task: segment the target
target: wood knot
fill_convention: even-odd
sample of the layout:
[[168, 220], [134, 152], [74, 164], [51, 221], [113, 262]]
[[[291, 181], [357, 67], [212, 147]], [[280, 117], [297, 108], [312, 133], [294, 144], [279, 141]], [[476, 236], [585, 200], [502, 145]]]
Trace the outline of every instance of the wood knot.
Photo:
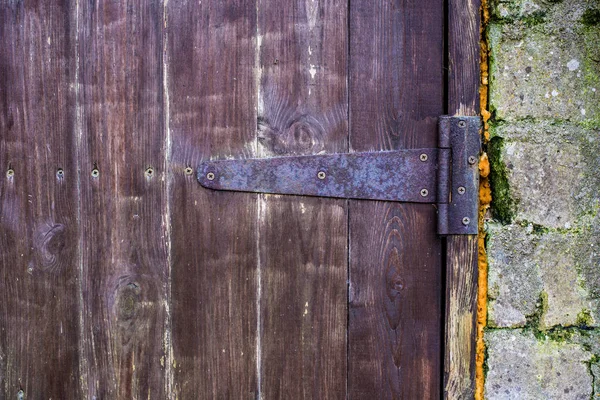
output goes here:
[[66, 237], [65, 233], [66, 229], [63, 224], [50, 222], [46, 222], [38, 226], [33, 236], [34, 258], [34, 264], [37, 269], [47, 272], [52, 272], [60, 269], [62, 262], [61, 254], [66, 246]]
[[259, 118], [257, 127], [258, 131], [258, 141], [270, 152], [278, 155], [291, 154], [316, 154], [323, 150], [324, 144], [325, 130], [323, 126], [317, 119], [310, 115], [302, 114], [292, 119], [281, 127], [276, 124], [272, 124], [265, 118]]
[[135, 318], [142, 290], [140, 286], [137, 282], [128, 282], [128, 283], [119, 285], [116, 301], [116, 314], [119, 321], [128, 321]]
[[387, 256], [386, 287], [386, 293], [385, 306], [389, 327], [394, 330], [399, 326], [401, 318], [401, 312], [400, 305], [402, 299], [401, 294], [405, 287], [405, 283], [401, 272], [402, 268], [400, 256], [397, 248], [393, 248]]

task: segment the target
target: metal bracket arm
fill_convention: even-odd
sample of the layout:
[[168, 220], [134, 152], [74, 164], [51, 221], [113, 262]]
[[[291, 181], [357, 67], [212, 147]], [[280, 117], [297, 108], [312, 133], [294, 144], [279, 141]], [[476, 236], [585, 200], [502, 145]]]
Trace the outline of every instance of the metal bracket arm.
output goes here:
[[198, 170], [198, 180], [203, 187], [220, 190], [356, 199], [422, 203], [436, 203], [438, 207], [438, 234], [477, 234], [478, 171], [477, 164], [480, 147], [479, 137], [480, 121], [478, 117], [440, 117], [439, 148], [405, 149], [406, 150], [300, 156], [257, 159], [208, 161], [201, 164]]

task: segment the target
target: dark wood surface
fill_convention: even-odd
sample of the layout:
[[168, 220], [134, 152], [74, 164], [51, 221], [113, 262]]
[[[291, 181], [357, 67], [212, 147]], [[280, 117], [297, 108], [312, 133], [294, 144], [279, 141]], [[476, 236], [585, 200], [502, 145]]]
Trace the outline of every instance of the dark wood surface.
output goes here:
[[256, 152], [256, 85], [254, 77], [256, 40], [256, 6], [255, 2], [169, 1], [166, 12], [167, 60], [167, 88], [170, 119], [167, 128], [171, 146], [171, 209], [172, 277], [171, 285], [173, 330], [172, 334], [173, 358], [168, 363], [174, 374], [173, 390], [178, 399], [200, 399], [221, 398], [244, 399], [257, 398], [258, 390], [257, 365], [257, 277], [258, 254], [257, 195], [238, 193], [212, 192], [199, 187], [194, 175], [185, 175], [185, 167], [195, 168], [203, 159], [253, 156]]
[[444, 12], [442, 0], [356, 1], [139, 1], [128, 3], [113, 1], [83, 1], [63, 6], [49, 2], [0, 2], [0, 260], [2, 299], [0, 310], [0, 398], [229, 398], [439, 398], [442, 385], [443, 295], [442, 241], [435, 235], [435, 206], [217, 192], [200, 188], [194, 173], [201, 160], [429, 147], [437, 146], [437, 117], [444, 113]]
[[[80, 350], [80, 324], [79, 299], [81, 271], [78, 256], [80, 227], [78, 223], [77, 158], [75, 139], [72, 133], [75, 129], [75, 93], [72, 89], [75, 77], [74, 41], [70, 40], [75, 31], [70, 22], [74, 7], [66, 5], [58, 6], [45, 1], [27, 5], [22, 2], [2, 2], [0, 14], [0, 382], [0, 398], [15, 399], [28, 393], [43, 393], [43, 398], [84, 398], [79, 380]], [[56, 175], [59, 168], [64, 169], [63, 177]]]
[[[475, 357], [477, 297], [478, 290], [477, 235], [451, 236], [447, 238], [446, 269], [444, 383], [444, 399], [473, 399], [475, 388]], [[480, 0], [448, 1], [448, 78], [447, 111], [449, 115], [461, 115], [472, 116], [479, 115], [480, 59]]]
[[[349, 398], [403, 398], [436, 399], [440, 397], [441, 353], [442, 262], [441, 255], [441, 241], [435, 234], [436, 209], [431, 205], [403, 205], [391, 203], [353, 201], [350, 205], [349, 328]], [[444, 112], [443, 37], [443, 5], [441, 1], [421, 1], [411, 0], [399, 2], [360, 0], [350, 2], [350, 146], [353, 151], [383, 150], [437, 146], [437, 117]]]
[[102, 399], [135, 398], [161, 396], [164, 392], [165, 371], [160, 362], [165, 354], [165, 340], [168, 324], [168, 280], [170, 267], [168, 257], [169, 235], [165, 219], [167, 211], [167, 143], [164, 125], [162, 8], [157, 4], [145, 1], [128, 4], [121, 2], [80, 2], [76, 18], [77, 34], [73, 39], [76, 43], [77, 76], [75, 90], [77, 94], [77, 127], [73, 133], [78, 142], [81, 244], [80, 256], [81, 282], [82, 363], [80, 373], [87, 390], [85, 397]]
[[[260, 397], [266, 399], [298, 399], [302, 398], [331, 399], [345, 398], [346, 389], [346, 358], [347, 217], [346, 202], [341, 200], [264, 195], [259, 198], [259, 302]], [[257, 93], [258, 152], [260, 157], [327, 152], [343, 152], [347, 150], [348, 127], [347, 110], [347, 3], [330, 1], [318, 2], [296, 0], [290, 1], [271, 0], [258, 3]]]

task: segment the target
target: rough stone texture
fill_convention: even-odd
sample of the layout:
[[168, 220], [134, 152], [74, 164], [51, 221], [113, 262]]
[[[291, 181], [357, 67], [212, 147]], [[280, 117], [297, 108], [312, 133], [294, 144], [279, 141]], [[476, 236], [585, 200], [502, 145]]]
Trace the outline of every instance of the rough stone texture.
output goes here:
[[[499, 154], [494, 154], [505, 166], [505, 178], [510, 189], [510, 197], [516, 202], [514, 219], [528, 221], [551, 228], [571, 228], [584, 216], [597, 213], [600, 196], [598, 189], [600, 185], [600, 129], [586, 129], [570, 124], [542, 121], [537, 123], [525, 122], [498, 125], [491, 130], [494, 138], [502, 138], [503, 142]], [[506, 199], [494, 198], [496, 205]]]
[[489, 265], [488, 290], [488, 326], [493, 327], [524, 327], [529, 323], [542, 330], [558, 326], [597, 326], [600, 319], [599, 299], [592, 297], [584, 275], [580, 266], [587, 261], [581, 259], [582, 250], [591, 249], [600, 246], [600, 238], [587, 236], [593, 242], [583, 245], [577, 233], [538, 232], [532, 224], [504, 226], [492, 223], [488, 227], [488, 261]]
[[486, 224], [489, 268], [488, 295], [488, 329], [485, 335], [488, 351], [485, 397], [489, 399], [600, 399], [600, 0], [491, 0], [491, 18], [487, 31], [490, 54], [490, 80], [491, 140], [487, 147], [492, 168], [491, 181], [493, 193], [492, 213]]
[[524, 118], [566, 120], [598, 126], [600, 119], [600, 65], [598, 56], [600, 52], [600, 27], [584, 23], [586, 13], [598, 8], [598, 2], [570, 0], [557, 3], [518, 0], [498, 3], [491, 13], [500, 19], [489, 26], [488, 37], [490, 48], [490, 105], [497, 119], [511, 121]]
[[530, 332], [519, 330], [501, 330], [489, 332], [486, 336], [488, 349], [488, 362], [492, 367], [487, 374], [485, 388], [486, 398], [495, 400], [534, 399], [576, 399], [589, 400], [593, 393], [593, 378], [589, 365], [594, 356], [591, 352], [585, 350], [581, 344], [561, 342], [550, 339], [538, 339]]

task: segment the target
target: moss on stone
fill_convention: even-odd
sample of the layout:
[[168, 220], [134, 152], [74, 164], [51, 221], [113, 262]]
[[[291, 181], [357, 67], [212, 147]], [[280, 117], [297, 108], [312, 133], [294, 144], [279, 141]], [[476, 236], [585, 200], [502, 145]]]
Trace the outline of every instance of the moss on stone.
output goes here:
[[594, 321], [590, 310], [588, 309], [583, 309], [577, 316], [576, 324], [581, 327], [585, 327], [593, 325]]
[[600, 9], [587, 9], [583, 14], [580, 20], [581, 23], [587, 26], [599, 25], [600, 23]]
[[548, 295], [543, 289], [540, 293], [538, 301], [536, 304], [536, 310], [532, 315], [526, 316], [526, 328], [530, 329], [535, 337], [539, 340], [546, 340], [546, 333], [543, 326], [543, 315], [547, 312], [548, 306]]
[[574, 334], [574, 330], [572, 329], [565, 328], [561, 326], [557, 326], [547, 332], [547, 337], [551, 340], [557, 342], [563, 342], [568, 341], [572, 338]]
[[502, 150], [504, 146], [504, 140], [499, 137], [493, 137], [488, 144], [487, 152], [490, 162], [490, 177], [492, 193], [492, 211], [495, 218], [504, 224], [508, 224], [512, 222], [514, 218], [516, 210], [516, 201], [512, 198], [508, 178], [508, 172], [506, 166], [502, 160]]

